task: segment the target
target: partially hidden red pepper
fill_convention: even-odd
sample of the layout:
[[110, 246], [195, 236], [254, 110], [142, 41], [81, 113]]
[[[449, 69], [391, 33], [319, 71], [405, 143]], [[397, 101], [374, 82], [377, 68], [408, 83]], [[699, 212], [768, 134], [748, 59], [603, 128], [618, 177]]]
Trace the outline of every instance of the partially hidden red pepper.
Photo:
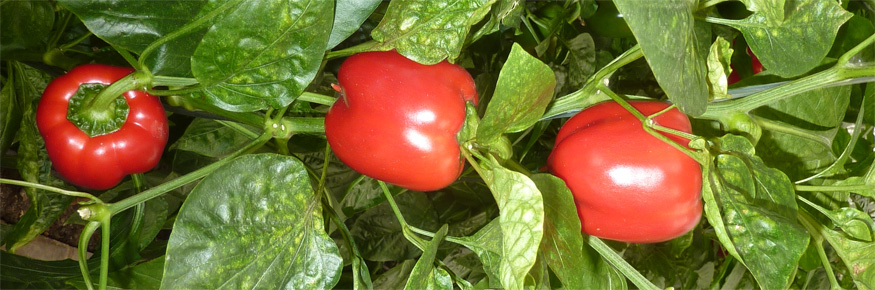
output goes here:
[[70, 101], [83, 84], [96, 84], [109, 85], [133, 72], [130, 68], [93, 64], [77, 66], [66, 74], [53, 80], [46, 88], [38, 105], [36, 115], [37, 126], [44, 139], [49, 157], [58, 173], [70, 183], [83, 187], [94, 189], [106, 189], [116, 186], [127, 174], [142, 173], [150, 170], [156, 166], [162, 154], [168, 138], [168, 124], [166, 114], [158, 98], [142, 91], [129, 90], [123, 94], [129, 108], [126, 118], [119, 129], [102, 135], [90, 136], [68, 119], [68, 110]]

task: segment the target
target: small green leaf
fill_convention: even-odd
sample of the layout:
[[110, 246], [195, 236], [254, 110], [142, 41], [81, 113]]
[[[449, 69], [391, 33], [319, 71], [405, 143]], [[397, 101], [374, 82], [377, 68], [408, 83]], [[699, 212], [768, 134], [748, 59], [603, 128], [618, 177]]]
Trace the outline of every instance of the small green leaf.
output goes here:
[[757, 12], [742, 20], [721, 22], [740, 30], [752, 51], [759, 59], [765, 69], [776, 75], [783, 77], [791, 77], [800, 75], [819, 65], [830, 49], [840, 26], [853, 16], [834, 1], [806, 0], [789, 1], [786, 9], [789, 13], [783, 22], [775, 22], [775, 10], [767, 9], [770, 13]]
[[337, 0], [335, 6], [334, 23], [331, 29], [331, 33], [329, 39], [327, 49], [332, 49], [358, 30], [362, 24], [380, 4], [382, 0]]
[[377, 49], [386, 50], [395, 49], [404, 56], [417, 62], [425, 64], [434, 64], [446, 59], [453, 62], [459, 55], [471, 26], [480, 21], [489, 11], [492, 4], [496, 0], [408, 0], [390, 2], [387, 12], [380, 23], [372, 32], [373, 39], [381, 43]]
[[833, 221], [845, 232], [853, 238], [869, 242], [873, 241], [873, 229], [875, 229], [875, 221], [866, 213], [858, 209], [845, 207], [833, 212], [834, 217]]
[[[194, 152], [204, 156], [218, 158], [228, 155], [250, 143], [252, 139], [233, 128], [224, 125], [218, 121], [201, 118], [197, 118], [188, 126], [183, 134], [170, 148], [174, 149]], [[258, 128], [247, 127], [254, 131]]]
[[232, 5], [214, 25], [209, 28], [191, 58], [192, 72], [203, 87], [208, 101], [221, 108], [231, 111], [253, 111], [262, 109], [285, 107], [297, 98], [314, 78], [322, 63], [322, 57], [326, 48], [333, 17], [333, 1], [308, 0], [258, 1], [229, 1], [220, 5]]
[[707, 169], [705, 184], [706, 217], [714, 227], [721, 242], [736, 258], [740, 259], [755, 278], [762, 289], [783, 289], [788, 287], [797, 268], [797, 265], [809, 242], [809, 235], [796, 219], [798, 209], [792, 184], [785, 174], [778, 170], [766, 166], [754, 153], [753, 145], [744, 137], [733, 135], [727, 135], [716, 140], [711, 152], [716, 155]]
[[405, 285], [412, 270], [416, 263], [414, 260], [404, 260], [375, 278], [373, 282], [374, 289], [402, 289]]
[[525, 10], [525, 1], [521, 0], [497, 0], [486, 16], [486, 23], [477, 30], [472, 38], [472, 43], [484, 36], [498, 31], [502, 25], [516, 29], [519, 25], [522, 19], [522, 15]]
[[258, 288], [331, 289], [340, 277], [342, 261], [335, 243], [325, 232], [320, 198], [313, 193], [306, 169], [296, 158], [271, 154], [243, 156], [218, 169], [203, 179], [189, 195], [179, 212], [167, 248], [165, 272], [161, 289], [199, 288], [204, 289], [253, 289]]
[[727, 78], [731, 72], [730, 62], [733, 52], [733, 50], [730, 43], [723, 38], [718, 36], [716, 40], [712, 45], [710, 51], [707, 61], [708, 73], [708, 82], [710, 90], [709, 99], [713, 100], [718, 99], [725, 99], [731, 97], [727, 92], [728, 83]]
[[457, 239], [462, 241], [464, 246], [475, 252], [480, 259], [489, 281], [489, 287], [496, 288], [501, 288], [499, 275], [502, 261], [503, 236], [499, 217], [486, 225], [473, 235]]
[[544, 236], [540, 246], [540, 254], [562, 283], [565, 289], [618, 289], [626, 284], [625, 278], [618, 273], [591, 248], [584, 242], [581, 231], [581, 226], [572, 194], [561, 179], [549, 174], [537, 174], [530, 177], [543, 195], [545, 212], [544, 227]]
[[[502, 233], [506, 233], [501, 237], [501, 259], [499, 272], [501, 284], [506, 288], [513, 289], [522, 289], [525, 284], [525, 277], [536, 261], [538, 247], [543, 236], [544, 208], [541, 193], [531, 179], [520, 173], [498, 166], [492, 166], [487, 183], [494, 196], [500, 211], [499, 222]], [[493, 159], [492, 164], [498, 164]]]
[[453, 289], [452, 279], [446, 271], [440, 268], [435, 268], [434, 265], [436, 255], [441, 242], [447, 234], [448, 227], [445, 223], [439, 230], [423, 251], [422, 255], [416, 263], [412, 270], [404, 289], [416, 290], [421, 289]]
[[706, 104], [708, 100], [707, 69], [704, 58], [708, 47], [699, 47], [700, 37], [705, 37], [697, 31], [694, 22], [693, 11], [697, 2], [684, 0], [660, 1], [616, 0], [615, 4], [637, 39], [657, 81], [671, 101], [676, 104], [685, 113], [691, 115], [699, 115], [705, 112]]
[[565, 86], [569, 86], [571, 90], [577, 90], [581, 88], [592, 75], [595, 71], [596, 61], [596, 52], [594, 40], [590, 34], [586, 33], [582, 33], [571, 39], [567, 40], [565, 44], [569, 51], [569, 55], [566, 61], [568, 68], [568, 73]]
[[849, 238], [843, 233], [824, 228], [821, 232], [840, 258], [849, 271], [853, 279], [855, 285], [860, 289], [875, 289], [875, 241], [864, 242]]
[[495, 91], [477, 131], [478, 142], [489, 143], [505, 133], [517, 132], [525, 129], [537, 122], [552, 99], [556, 83], [554, 74], [547, 65], [530, 55], [515, 42], [508, 58], [504, 65], [499, 76]]

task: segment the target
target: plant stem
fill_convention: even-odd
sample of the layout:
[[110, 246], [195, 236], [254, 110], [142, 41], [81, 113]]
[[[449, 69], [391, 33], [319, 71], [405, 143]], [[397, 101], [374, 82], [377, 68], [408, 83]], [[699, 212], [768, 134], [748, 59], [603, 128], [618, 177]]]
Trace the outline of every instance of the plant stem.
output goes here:
[[149, 80], [143, 79], [145, 75], [136, 72], [126, 76], [111, 84], [91, 99], [82, 108], [80, 114], [97, 114], [106, 111], [115, 100], [117, 98], [126, 92], [137, 88], [149, 83]]
[[69, 196], [87, 198], [97, 203], [104, 203], [100, 199], [88, 193], [84, 192], [72, 191], [54, 187], [41, 184], [28, 182], [19, 180], [8, 179], [4, 178], [0, 178], [0, 184], [9, 184], [21, 186], [34, 188], [47, 191]]
[[385, 183], [382, 181], [378, 181], [379, 184], [392, 210], [400, 224], [401, 225], [402, 233], [408, 241], [409, 241], [421, 250], [425, 250], [426, 244], [423, 240], [416, 236], [411, 231], [410, 226], [408, 225], [394, 199]]
[[183, 87], [195, 85], [200, 84], [197, 80], [193, 78], [178, 77], [162, 76], [152, 76], [152, 86], [158, 86], [179, 87]]
[[100, 226], [100, 222], [92, 221], [85, 226], [80, 234], [78, 245], [78, 254], [79, 260], [78, 262], [83, 279], [86, 286], [88, 290], [94, 290], [90, 277], [90, 272], [88, 268], [87, 259], [88, 261], [87, 252], [87, 247], [91, 237], [96, 230]]
[[336, 51], [332, 51], [327, 53], [325, 58], [328, 60], [349, 56], [358, 53], [368, 51], [375, 48], [378, 43], [372, 40], [373, 41], [368, 41], [348, 48]]
[[101, 250], [100, 263], [101, 267], [99, 277], [99, 290], [105, 290], [107, 287], [109, 266], [110, 244], [111, 233], [110, 230], [111, 216], [107, 215], [102, 218], [100, 222], [101, 226]]
[[547, 110], [541, 118], [542, 121], [572, 111], [581, 109], [590, 104], [595, 103], [596, 100], [588, 101], [588, 99], [594, 96], [602, 83], [604, 79], [608, 77], [621, 67], [626, 65], [642, 57], [643, 53], [638, 45], [628, 50], [601, 69], [588, 79], [585, 85], [579, 90], [554, 100], [549, 106]]
[[807, 213], [801, 209], [797, 211], [797, 219], [808, 231], [816, 247], [817, 247], [820, 258], [826, 272], [831, 285], [830, 289], [841, 289], [836, 279], [831, 265], [822, 245], [824, 238], [823, 232], [824, 228]]
[[794, 185], [794, 189], [797, 191], [816, 192], [814, 191], [827, 192], [841, 192], [852, 191], [850, 192], [859, 191], [870, 191], [875, 190], [875, 185], [870, 185], [863, 184], [859, 185], [846, 185], [842, 186], [828, 185], [821, 186], [799, 185]]
[[230, 162], [237, 157], [257, 148], [261, 146], [272, 138], [272, 132], [265, 132], [260, 137], [249, 144], [245, 147], [220, 160], [178, 178], [152, 188], [141, 193], [127, 198], [118, 202], [114, 203], [108, 205], [109, 212], [113, 215], [132, 207], [137, 204], [144, 202], [161, 195], [169, 191], [199, 179], [211, 173], [220, 167]]
[[305, 92], [296, 99], [302, 101], [331, 106], [336, 100], [336, 98], [329, 96], [324, 95], [310, 92]]
[[627, 262], [611, 248], [600, 239], [594, 236], [588, 236], [587, 242], [591, 246], [606, 260], [617, 269], [635, 285], [640, 289], [645, 290], [659, 290], [660, 288], [653, 284], [638, 271]]

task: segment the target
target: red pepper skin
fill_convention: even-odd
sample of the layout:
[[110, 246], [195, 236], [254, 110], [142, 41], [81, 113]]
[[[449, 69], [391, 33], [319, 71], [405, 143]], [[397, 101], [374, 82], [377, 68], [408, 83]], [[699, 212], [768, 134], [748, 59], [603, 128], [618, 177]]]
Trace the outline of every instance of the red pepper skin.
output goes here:
[[445, 61], [434, 65], [423, 65], [410, 60], [394, 51], [360, 53], [350, 57], [341, 65], [338, 74], [341, 96], [328, 111], [325, 120], [325, 133], [330, 146], [338, 158], [353, 169], [367, 176], [405, 188], [420, 191], [433, 191], [447, 186], [457, 179], [464, 166], [456, 136], [465, 121], [465, 103], [472, 100], [476, 105], [477, 95], [473, 80], [465, 69]]
[[69, 182], [82, 187], [101, 190], [115, 187], [127, 174], [142, 173], [150, 170], [156, 166], [162, 154], [168, 138], [168, 124], [166, 115], [158, 98], [142, 91], [128, 91], [123, 94], [130, 109], [127, 118], [117, 131], [93, 137], [88, 135], [67, 119], [69, 101], [83, 83], [97, 83], [108, 85], [132, 73], [134, 69], [96, 64], [87, 64], [76, 67], [66, 74], [55, 79], [47, 86], [37, 107], [36, 118], [38, 128], [44, 139], [49, 157], [58, 173]]
[[[553, 151], [548, 159], [548, 168], [555, 175], [564, 180], [574, 196], [582, 226], [582, 231], [590, 235], [618, 241], [637, 243], [649, 243], [666, 241], [685, 234], [698, 224], [702, 213], [701, 190], [701, 168], [697, 162], [677, 149], [659, 140], [643, 130], [641, 122], [616, 102], [605, 102], [593, 106], [572, 117], [559, 131]], [[675, 108], [654, 119], [660, 125], [686, 132], [691, 132], [690, 123], [686, 116]], [[647, 101], [632, 101], [631, 105], [645, 115], [650, 115], [669, 107], [666, 103]], [[669, 134], [663, 134], [680, 144], [688, 144], [688, 140]]]

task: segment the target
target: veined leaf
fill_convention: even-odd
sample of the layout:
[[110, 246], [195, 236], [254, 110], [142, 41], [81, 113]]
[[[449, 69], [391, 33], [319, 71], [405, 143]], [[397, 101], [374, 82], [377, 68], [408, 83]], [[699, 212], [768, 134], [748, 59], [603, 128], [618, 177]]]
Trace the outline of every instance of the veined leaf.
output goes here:
[[189, 195], [179, 212], [168, 245], [164, 278], [161, 284], [162, 289], [198, 288], [205, 289], [250, 289], [263, 288], [280, 289], [330, 289], [338, 282], [342, 261], [335, 243], [325, 232], [320, 199], [313, 193], [306, 169], [296, 158], [270, 154], [243, 156], [218, 169], [203, 179]]
[[475, 24], [487, 14], [495, 0], [407, 0], [405, 1], [394, 1], [389, 4], [389, 8], [380, 24], [372, 32], [373, 39], [381, 43], [379, 48], [385, 50], [395, 49], [406, 57], [423, 64], [435, 64], [447, 58], [451, 62], [459, 55], [471, 26]]
[[308, 0], [258, 1], [218, 0], [207, 8], [225, 10], [222, 19], [209, 28], [192, 56], [192, 72], [204, 88], [208, 101], [221, 108], [232, 111], [254, 111], [271, 107], [276, 108], [285, 107], [297, 98], [313, 79], [322, 62], [322, 57], [326, 48], [333, 17], [333, 1]]

